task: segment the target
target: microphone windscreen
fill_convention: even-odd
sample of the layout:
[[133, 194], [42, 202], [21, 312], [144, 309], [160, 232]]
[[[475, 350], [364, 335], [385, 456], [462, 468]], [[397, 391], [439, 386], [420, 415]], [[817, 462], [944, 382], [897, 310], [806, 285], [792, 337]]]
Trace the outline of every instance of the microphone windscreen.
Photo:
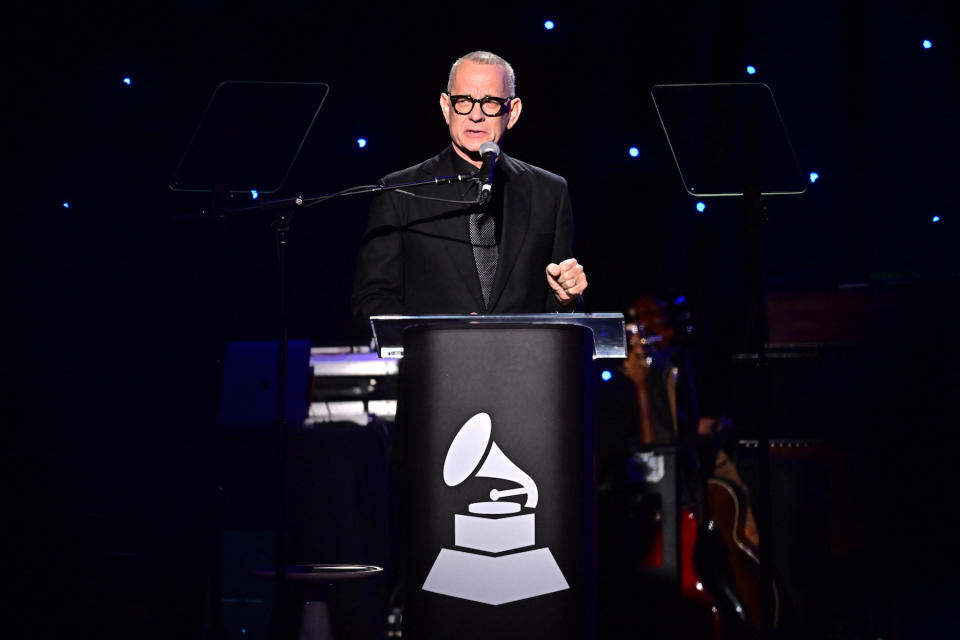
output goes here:
[[492, 153], [494, 158], [498, 158], [500, 153], [500, 149], [498, 145], [492, 141], [488, 141], [483, 143], [479, 148], [479, 152], [482, 157]]

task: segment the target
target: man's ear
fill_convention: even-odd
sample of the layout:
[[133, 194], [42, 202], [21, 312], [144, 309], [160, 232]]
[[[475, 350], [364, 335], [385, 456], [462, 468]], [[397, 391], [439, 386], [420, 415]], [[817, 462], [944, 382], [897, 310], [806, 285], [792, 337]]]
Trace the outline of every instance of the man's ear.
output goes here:
[[450, 123], [450, 115], [451, 105], [449, 97], [446, 93], [441, 93], [440, 98], [440, 107], [443, 113], [444, 118], [448, 126]]
[[509, 116], [507, 125], [507, 129], [511, 129], [515, 124], [519, 118], [522, 108], [522, 104], [521, 99], [518, 97], [511, 100]]

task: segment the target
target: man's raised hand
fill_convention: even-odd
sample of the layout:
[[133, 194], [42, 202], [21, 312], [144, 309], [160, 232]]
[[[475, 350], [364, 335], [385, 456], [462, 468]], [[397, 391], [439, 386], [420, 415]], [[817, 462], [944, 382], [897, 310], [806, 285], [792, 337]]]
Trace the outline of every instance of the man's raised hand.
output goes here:
[[547, 281], [559, 303], [563, 306], [571, 306], [588, 286], [587, 278], [583, 266], [579, 264], [575, 258], [569, 258], [558, 264], [550, 263], [546, 268]]

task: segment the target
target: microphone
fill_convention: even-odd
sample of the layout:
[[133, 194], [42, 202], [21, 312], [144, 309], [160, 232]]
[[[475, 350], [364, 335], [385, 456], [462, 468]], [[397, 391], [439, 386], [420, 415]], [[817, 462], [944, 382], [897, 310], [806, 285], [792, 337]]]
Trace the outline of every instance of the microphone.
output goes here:
[[479, 151], [482, 157], [482, 165], [479, 171], [479, 175], [481, 183], [481, 188], [479, 196], [479, 203], [484, 204], [490, 200], [494, 178], [495, 163], [500, 154], [500, 148], [495, 142], [485, 142], [480, 147]]

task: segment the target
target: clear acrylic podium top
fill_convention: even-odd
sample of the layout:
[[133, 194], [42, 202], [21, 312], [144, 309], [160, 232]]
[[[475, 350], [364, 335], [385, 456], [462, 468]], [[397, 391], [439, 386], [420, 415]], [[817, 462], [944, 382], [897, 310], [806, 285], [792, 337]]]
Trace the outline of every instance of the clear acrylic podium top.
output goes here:
[[372, 316], [370, 320], [377, 351], [381, 358], [403, 358], [402, 334], [405, 329], [416, 326], [433, 326], [451, 328], [467, 326], [502, 325], [577, 325], [589, 328], [594, 335], [594, 358], [625, 358], [627, 354], [624, 318], [621, 313], [546, 313], [540, 314], [458, 315], [426, 315], [416, 316], [390, 315]]

